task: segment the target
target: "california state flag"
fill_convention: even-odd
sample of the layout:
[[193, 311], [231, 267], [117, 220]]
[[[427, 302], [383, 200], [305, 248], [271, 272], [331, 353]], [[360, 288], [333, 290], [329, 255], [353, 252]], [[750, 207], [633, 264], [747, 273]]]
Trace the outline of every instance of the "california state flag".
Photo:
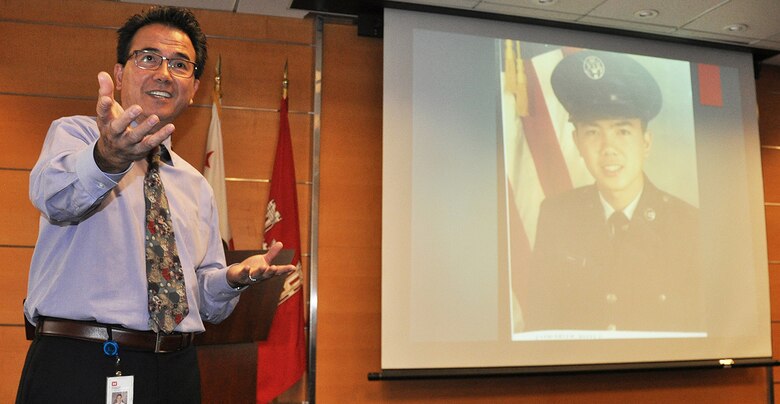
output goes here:
[[291, 387], [302, 377], [306, 364], [305, 350], [302, 279], [300, 257], [300, 241], [296, 183], [291, 138], [289, 130], [287, 96], [282, 98], [280, 112], [280, 127], [269, 194], [269, 200], [266, 208], [265, 223], [264, 249], [276, 241], [282, 242], [285, 249], [294, 249], [293, 263], [298, 269], [287, 277], [267, 340], [258, 343], [257, 403], [267, 403]]
[[234, 249], [232, 236], [229, 224], [226, 197], [225, 175], [222, 137], [221, 126], [221, 107], [218, 95], [215, 92], [212, 107], [212, 115], [208, 134], [204, 164], [203, 175], [212, 187], [214, 194], [219, 217], [219, 221], [220, 231], [223, 242], [227, 245], [230, 250]]

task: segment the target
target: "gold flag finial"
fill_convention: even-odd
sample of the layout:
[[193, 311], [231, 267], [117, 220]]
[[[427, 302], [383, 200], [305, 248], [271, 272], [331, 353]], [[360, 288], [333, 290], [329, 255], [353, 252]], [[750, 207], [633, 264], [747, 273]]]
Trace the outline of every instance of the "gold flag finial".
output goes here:
[[216, 95], [221, 99], [222, 98], [221, 77], [221, 53], [218, 57], [216, 66], [215, 71], [215, 86], [214, 90]]
[[288, 87], [288, 62], [286, 59], [285, 63], [283, 79], [282, 86], [282, 95], [283, 99], [287, 99]]
[[521, 51], [520, 41], [508, 39], [504, 41], [504, 67], [505, 81], [504, 90], [510, 95], [514, 97], [515, 105], [515, 112], [517, 117], [524, 117], [529, 116], [529, 106], [527, 82]]

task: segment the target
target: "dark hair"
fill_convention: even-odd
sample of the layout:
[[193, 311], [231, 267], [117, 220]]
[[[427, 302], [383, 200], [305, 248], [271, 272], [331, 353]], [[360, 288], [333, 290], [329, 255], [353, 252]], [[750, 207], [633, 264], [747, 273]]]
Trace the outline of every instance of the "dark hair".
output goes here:
[[150, 24], [162, 24], [183, 31], [191, 41], [196, 53], [195, 61], [196, 67], [194, 75], [197, 80], [203, 72], [207, 57], [207, 47], [206, 36], [202, 31], [197, 20], [190, 10], [178, 7], [162, 6], [155, 6], [129, 18], [122, 27], [117, 30], [118, 37], [117, 50], [117, 63], [124, 65], [128, 60], [130, 53], [129, 46], [134, 36], [139, 29]]

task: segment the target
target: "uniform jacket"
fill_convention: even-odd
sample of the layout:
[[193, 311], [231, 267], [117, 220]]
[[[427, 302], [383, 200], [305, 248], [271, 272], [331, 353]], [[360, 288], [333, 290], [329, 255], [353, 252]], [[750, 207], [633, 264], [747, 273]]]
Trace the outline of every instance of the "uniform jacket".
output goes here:
[[525, 330], [554, 329], [649, 331], [702, 331], [702, 304], [697, 242], [698, 227], [697, 208], [657, 188], [646, 178], [644, 188], [636, 209], [624, 233], [613, 237], [611, 227], [607, 224], [596, 186], [592, 185], [575, 189], [546, 199], [541, 206], [524, 310]]

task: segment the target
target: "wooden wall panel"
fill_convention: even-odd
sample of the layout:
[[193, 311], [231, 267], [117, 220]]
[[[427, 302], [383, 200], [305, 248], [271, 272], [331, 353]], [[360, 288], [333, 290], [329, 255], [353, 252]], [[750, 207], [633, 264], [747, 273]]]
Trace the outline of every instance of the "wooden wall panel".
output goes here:
[[[201, 79], [206, 82], [212, 83], [218, 55], [222, 55], [222, 68], [223, 104], [257, 108], [278, 109], [282, 92], [281, 87], [285, 62], [288, 62], [289, 96], [289, 107], [291, 111], [312, 111], [313, 88], [310, 84], [313, 76], [313, 48], [309, 45], [285, 42], [260, 42], [229, 40], [219, 38], [209, 39], [209, 48], [210, 60]], [[210, 103], [211, 97], [210, 88], [208, 92], [201, 92], [195, 99], [196, 103]]]
[[18, 248], [9, 247], [5, 248], [0, 248], [0, 260], [3, 264], [0, 274], [0, 284], [4, 293], [0, 293], [0, 324], [11, 324], [20, 326], [24, 324], [22, 310], [22, 303], [26, 295], [28, 270], [33, 250], [32, 248]]
[[780, 203], [780, 182], [775, 175], [776, 173], [780, 173], [780, 147], [763, 147], [761, 151], [762, 166], [764, 191], [764, 200], [769, 203]]
[[[116, 49], [114, 31], [106, 29], [89, 29], [81, 27], [48, 25], [44, 26], [18, 22], [0, 22], [0, 60], [7, 61], [13, 60], [15, 63], [0, 63], [0, 91], [24, 94], [41, 94], [61, 96], [71, 96], [96, 97], [98, 85], [97, 74], [101, 69], [112, 73], [115, 62], [115, 52], [96, 52], [97, 49]], [[88, 48], [83, 47], [85, 43], [91, 44]]]
[[[780, 262], [778, 263], [770, 263], [769, 268], [769, 274], [770, 296], [780, 296]], [[771, 321], [780, 323], [780, 299], [772, 298], [771, 301]], [[780, 351], [776, 350], [773, 350], [778, 359], [780, 357]], [[780, 344], [780, 334], [777, 339], [775, 337], [776, 342]]]
[[[758, 101], [759, 117], [759, 130], [762, 148], [762, 162], [764, 193], [764, 198], [768, 205], [765, 207], [770, 278], [770, 291], [772, 326], [773, 356], [775, 360], [780, 360], [780, 234], [780, 205], [775, 205], [780, 203], [780, 154], [780, 67], [774, 66], [762, 66], [756, 88]], [[776, 370], [772, 374], [776, 391], [780, 384], [780, 372]], [[775, 394], [775, 402], [780, 402], [780, 395]]]
[[0, 18], [5, 19], [27, 21], [32, 22], [88, 26], [95, 27], [118, 27], [131, 15], [141, 9], [141, 5], [106, 1], [64, 0], [53, 2], [49, 0], [4, 0], [0, 5]]
[[17, 389], [27, 350], [30, 342], [25, 339], [24, 328], [20, 326], [5, 326], [0, 328], [0, 364], [0, 392], [0, 402], [5, 403], [13, 403], [15, 399]]
[[312, 44], [314, 40], [314, 34], [309, 24], [303, 24], [293, 19], [274, 17], [257, 18], [257, 16], [236, 14], [224, 12], [204, 12], [198, 14], [199, 21], [208, 35], [232, 38], [241, 38], [245, 40], [262, 40], [288, 42], [294, 42], [306, 44]]
[[37, 238], [37, 234], [39, 214], [29, 201], [28, 194], [29, 171], [0, 170], [0, 204], [3, 208], [3, 212], [0, 216], [0, 245], [21, 246], [33, 246]]
[[765, 216], [767, 232], [767, 244], [769, 261], [780, 261], [780, 206], [775, 206], [771, 205], [765, 207]]
[[[0, 63], [0, 92], [64, 96], [95, 97], [97, 90], [97, 72], [103, 70], [112, 74], [116, 60], [114, 30], [52, 25], [44, 28], [21, 22], [0, 22], [0, 60], [16, 60], [17, 63]], [[210, 56], [201, 79], [201, 86], [194, 99], [196, 104], [210, 105], [212, 96], [211, 90], [214, 80], [217, 57], [222, 54], [223, 104], [236, 106], [278, 110], [285, 60], [288, 65], [290, 111], [310, 111], [312, 103], [313, 51], [310, 45], [240, 41], [214, 38], [209, 40]], [[106, 53], [85, 50], [82, 43], [90, 43], [89, 49], [107, 49]], [[57, 74], [52, 74], [51, 64], [57, 64]], [[83, 42], [72, 41], [74, 37], [83, 38]], [[37, 80], [20, 79], [26, 76]]]
[[766, 403], [766, 392], [755, 387], [765, 382], [766, 375], [763, 369], [735, 369], [725, 370], [716, 369], [712, 370], [653, 371], [644, 372], [546, 376], [511, 377], [489, 379], [435, 380], [383, 382], [382, 398], [385, 402], [420, 403], [521, 403], [525, 404], [578, 403], [618, 404], [635, 403]]
[[[772, 342], [773, 360], [780, 360], [780, 322], [775, 321], [773, 317], [772, 328], [771, 326], [772, 334]], [[780, 383], [780, 371], [773, 371], [773, 380], [775, 384]], [[774, 289], [772, 293], [774, 297], [777, 296], [778, 290]], [[775, 308], [773, 304], [773, 310]]]
[[[767, 146], [780, 146], [780, 66], [765, 65], [761, 68], [756, 89], [758, 102], [759, 116], [759, 130], [761, 138], [761, 144]], [[774, 171], [769, 174], [776, 174], [778, 171]]]
[[[111, 72], [116, 59], [115, 50], [115, 29], [121, 25], [128, 16], [149, 6], [102, 1], [73, 0], [53, 2], [42, 0], [6, 0], [0, 7], [0, 19], [8, 20], [0, 23], [0, 60], [23, 59], [18, 63], [0, 65], [0, 83], [8, 83], [6, 79], [16, 77], [12, 73], [22, 74], [43, 73], [38, 77], [46, 81], [71, 81], [70, 88], [91, 97], [91, 89], [97, 87], [93, 76], [84, 77], [84, 71], [94, 71], [96, 66]], [[310, 111], [312, 103], [313, 53], [311, 48], [313, 40], [312, 22], [284, 18], [234, 14], [229, 12], [194, 10], [208, 38], [210, 59], [201, 80], [212, 83], [218, 54], [222, 53], [226, 103], [277, 109], [281, 76], [285, 60], [289, 59], [290, 97], [290, 109], [294, 111]], [[51, 74], [51, 63], [41, 63], [29, 46], [46, 51], [41, 54], [56, 61], [58, 74]], [[90, 43], [89, 58], [64, 58], [83, 49], [83, 43]], [[196, 103], [210, 103], [210, 89], [199, 92]], [[46, 30], [28, 26], [26, 22], [49, 23]], [[27, 81], [20, 83], [10, 83], [9, 89], [25, 85]], [[91, 49], [107, 49], [104, 53]], [[241, 98], [251, 101], [245, 105]], [[72, 38], [84, 39], [73, 42]]]
[[[780, 362], [780, 276], [780, 263], [770, 263], [769, 268], [770, 301], [771, 309], [771, 316], [772, 324], [771, 328], [772, 336], [772, 345], [773, 359]], [[780, 383], [780, 371], [775, 370], [773, 373], [773, 381], [775, 384], [775, 390], [779, 386], [776, 384]]]
[[316, 396], [319, 402], [382, 402], [384, 384], [367, 382], [367, 373], [379, 370], [380, 365], [381, 189], [381, 97], [382, 48], [379, 39], [356, 37], [356, 27], [326, 24], [323, 36], [323, 60], [320, 205], [318, 323]]
[[3, 116], [12, 118], [0, 120], [0, 150], [13, 152], [0, 153], [0, 168], [12, 168], [31, 169], [35, 163], [41, 150], [44, 138], [52, 121], [62, 116], [80, 114], [95, 108], [95, 101], [69, 100], [55, 99], [31, 96], [15, 95], [10, 96], [0, 94], [0, 110]]
[[[256, 180], [270, 180], [273, 167], [273, 157], [278, 136], [279, 112], [223, 109], [222, 127], [224, 160], [226, 177]], [[173, 149], [198, 170], [202, 171], [204, 162], [208, 128], [211, 120], [211, 109], [204, 106], [195, 106], [186, 110], [175, 124], [177, 129], [172, 136]], [[307, 113], [288, 114], [295, 162], [296, 177], [299, 182], [311, 182], [311, 118]]]
[[[225, 159], [225, 169], [227, 177], [262, 179], [270, 179], [273, 166], [273, 159], [265, 158], [269, 154], [273, 156], [278, 138], [279, 118], [279, 112], [255, 112], [244, 110], [234, 110], [224, 109], [223, 114], [223, 136]], [[296, 176], [300, 181], [311, 181], [311, 175], [311, 118], [306, 114], [288, 114], [294, 153]]]

